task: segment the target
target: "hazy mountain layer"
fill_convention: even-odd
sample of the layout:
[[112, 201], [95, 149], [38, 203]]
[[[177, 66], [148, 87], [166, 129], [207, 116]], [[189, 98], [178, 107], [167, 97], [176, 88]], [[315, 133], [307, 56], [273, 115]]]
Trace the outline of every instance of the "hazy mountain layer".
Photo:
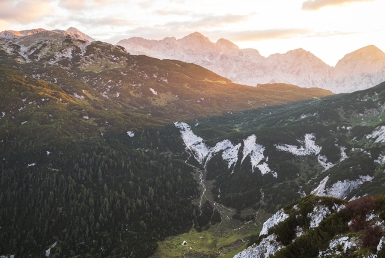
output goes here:
[[277, 82], [298, 85], [302, 87], [318, 87], [330, 90], [337, 93], [351, 92], [369, 88], [378, 84], [385, 80], [385, 54], [375, 46], [368, 46], [348, 54], [339, 61], [335, 67], [330, 67], [311, 53], [302, 49], [293, 50], [283, 54], [275, 54], [268, 57], [262, 57], [256, 49], [240, 49], [230, 41], [221, 39], [214, 43], [200, 33], [195, 32], [178, 40], [174, 38], [166, 38], [162, 40], [149, 40], [136, 37], [119, 41], [117, 44], [123, 46], [132, 54], [142, 54], [162, 59], [174, 59], [197, 64], [206, 68], [237, 83], [253, 86], [260, 84]]

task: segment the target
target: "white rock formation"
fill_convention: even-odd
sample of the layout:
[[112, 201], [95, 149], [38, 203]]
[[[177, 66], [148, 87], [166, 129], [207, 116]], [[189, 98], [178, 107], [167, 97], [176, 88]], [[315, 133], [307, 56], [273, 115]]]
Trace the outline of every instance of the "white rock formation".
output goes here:
[[315, 135], [313, 134], [305, 134], [305, 139], [304, 141], [298, 140], [299, 143], [304, 144], [304, 146], [297, 147], [297, 146], [285, 144], [281, 145], [275, 145], [278, 150], [283, 151], [289, 152], [297, 156], [306, 156], [314, 154], [315, 155], [319, 154], [322, 148], [322, 147], [319, 146], [315, 144]]
[[315, 228], [319, 226], [320, 222], [326, 218], [327, 216], [331, 214], [331, 210], [327, 207], [323, 205], [317, 205], [319, 206], [315, 206], [312, 212], [307, 215], [307, 217], [311, 219], [309, 228]]
[[[204, 143], [202, 138], [193, 133], [190, 126], [183, 122], [175, 122], [174, 125], [179, 128], [186, 148], [203, 167], [206, 167], [207, 163], [216, 155], [222, 151], [222, 159], [227, 162], [229, 168], [234, 167], [238, 160], [239, 150], [241, 146], [241, 143], [234, 145], [230, 140], [226, 139], [217, 143], [214, 147], [209, 147]], [[256, 135], [250, 135], [244, 142], [242, 163], [249, 155], [253, 173], [255, 168], [259, 169], [262, 175], [270, 173], [275, 177], [277, 177], [277, 173], [271, 170], [267, 164], [268, 158], [263, 155], [265, 149], [262, 145], [256, 144]]]
[[338, 181], [331, 186], [326, 188], [326, 184], [329, 179], [329, 176], [325, 177], [320, 183], [317, 188], [316, 188], [310, 193], [312, 194], [320, 196], [330, 196], [342, 199], [345, 199], [350, 192], [354, 190], [359, 188], [363, 183], [368, 181], [372, 181], [373, 177], [372, 177], [368, 175], [364, 176], [360, 175], [358, 179], [354, 180], [350, 180]]
[[277, 211], [276, 213], [267, 220], [264, 222], [263, 227], [259, 235], [266, 235], [268, 234], [268, 230], [279, 223], [284, 221], [285, 220], [290, 216], [284, 212], [282, 208], [281, 210]]
[[381, 126], [375, 129], [371, 134], [367, 135], [366, 136], [367, 139], [375, 139], [375, 143], [384, 142], [385, 142], [385, 126]]
[[267, 258], [276, 253], [276, 252], [284, 247], [282, 244], [276, 241], [277, 236], [273, 234], [265, 238], [256, 246], [250, 246], [250, 247], [234, 256], [234, 258]]
[[318, 257], [330, 257], [340, 255], [342, 250], [343, 251], [342, 253], [346, 253], [346, 251], [352, 248], [357, 246], [356, 239], [347, 237], [348, 236], [344, 236], [339, 238], [330, 241], [328, 249], [324, 251], [320, 251]]

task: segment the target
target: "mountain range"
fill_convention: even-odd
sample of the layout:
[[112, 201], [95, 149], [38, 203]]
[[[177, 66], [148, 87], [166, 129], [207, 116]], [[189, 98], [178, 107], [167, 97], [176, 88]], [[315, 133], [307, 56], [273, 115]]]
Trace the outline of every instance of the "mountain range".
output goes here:
[[[346, 255], [383, 255], [384, 216], [385, 152], [385, 81], [371, 88], [347, 94], [335, 94], [320, 88], [303, 88], [281, 83], [268, 84], [255, 87], [238, 84], [198, 65], [176, 60], [162, 60], [142, 55], [132, 55], [121, 46], [85, 39], [86, 35], [44, 30], [21, 31], [16, 37], [0, 38], [0, 255], [62, 257], [220, 257], [253, 257], [257, 252], [278, 257], [308, 257]], [[221, 41], [221, 47], [231, 48], [229, 41]], [[367, 234], [376, 236], [368, 242], [363, 242]], [[365, 51], [357, 56], [360, 61], [367, 56]], [[378, 195], [370, 200], [361, 197]], [[341, 252], [341, 245], [350, 245]]]
[[96, 41], [85, 41], [75, 35], [54, 31], [42, 30], [30, 35], [0, 39], [0, 142], [1, 184], [0, 203], [0, 255], [41, 256], [45, 253], [51, 256], [128, 256], [147, 257], [156, 251], [157, 242], [168, 236], [184, 232], [193, 227], [200, 230], [220, 221], [220, 213], [209, 203], [200, 205], [192, 201], [199, 197], [198, 185], [193, 175], [193, 168], [186, 164], [184, 148], [179, 131], [172, 123], [180, 119], [185, 121], [224, 115], [265, 106], [284, 104], [332, 95], [330, 91], [319, 89], [305, 89], [292, 85], [279, 84], [262, 86], [257, 88], [237, 84], [206, 69], [196, 65], [173, 60], [161, 60], [148, 57], [131, 55], [122, 47]]
[[385, 53], [373, 45], [364, 47], [346, 55], [333, 67], [328, 65], [311, 53], [303, 49], [291, 50], [284, 54], [274, 54], [264, 58], [256, 49], [241, 49], [231, 41], [221, 38], [215, 44], [202, 34], [196, 32], [179, 39], [169, 37], [162, 40], [150, 40], [137, 37], [121, 40], [116, 44], [123, 46], [132, 54], [140, 55], [140, 54], [162, 59], [174, 59], [197, 64], [208, 69], [237, 83], [253, 86], [260, 84], [273, 83], [277, 82], [297, 85], [303, 87], [317, 87], [330, 90], [335, 93], [345, 93], [368, 88], [376, 85], [385, 80]]

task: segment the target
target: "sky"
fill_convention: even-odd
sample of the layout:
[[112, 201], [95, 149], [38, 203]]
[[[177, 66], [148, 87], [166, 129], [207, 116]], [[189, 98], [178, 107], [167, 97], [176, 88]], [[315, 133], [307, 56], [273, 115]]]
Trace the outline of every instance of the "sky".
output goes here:
[[215, 42], [220, 38], [228, 39], [236, 44], [241, 48], [256, 48], [264, 57], [276, 53], [284, 53], [290, 50], [301, 48], [311, 52], [328, 64], [333, 66], [346, 54], [368, 45], [374, 45], [385, 52], [385, 23], [383, 17], [383, 13], [385, 9], [385, 0], [226, 0], [65, 0], [0, 0], [0, 31], [7, 30], [24, 30], [37, 28], [66, 30], [70, 27], [75, 27], [95, 39], [115, 44], [120, 40], [132, 37], [142, 37], [150, 39], [161, 39], [174, 36], [178, 39], [197, 31], [208, 37], [211, 41]]

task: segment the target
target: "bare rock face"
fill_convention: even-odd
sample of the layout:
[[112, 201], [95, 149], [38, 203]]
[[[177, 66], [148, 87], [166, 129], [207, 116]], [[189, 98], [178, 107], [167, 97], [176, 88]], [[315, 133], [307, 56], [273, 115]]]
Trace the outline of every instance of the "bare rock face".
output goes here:
[[174, 59], [197, 64], [206, 68], [237, 83], [253, 86], [260, 84], [281, 82], [298, 85], [302, 87], [318, 87], [330, 90], [336, 93], [351, 92], [368, 88], [385, 81], [385, 54], [375, 46], [368, 46], [348, 54], [337, 63], [336, 67], [331, 67], [310, 52], [302, 49], [291, 50], [284, 54], [274, 54], [268, 57], [262, 57], [256, 49], [240, 49], [237, 45], [226, 39], [219, 39], [215, 44], [202, 34], [196, 32], [179, 39], [171, 37], [160, 40], [150, 40], [138, 37], [121, 40], [117, 44], [123, 46], [132, 54], [142, 54], [161, 59]]
[[20, 37], [33, 35], [41, 32], [46, 30], [42, 28], [38, 28], [38, 29], [27, 30], [17, 31], [11, 30], [7, 30], [0, 32], [0, 38], [6, 38], [11, 39]]
[[87, 41], [89, 42], [96, 41], [91, 37], [89, 36], [84, 33], [73, 27], [71, 27], [67, 29], [66, 32], [68, 34], [74, 38], [81, 40]]
[[357, 50], [344, 56], [337, 64], [334, 69], [331, 81], [331, 86], [335, 92], [353, 92], [351, 91], [366, 89], [385, 81], [385, 53], [373, 45], [370, 45]]
[[[34, 35], [43, 32], [44, 32], [48, 31], [42, 28], [38, 28], [38, 29], [27, 30], [17, 31], [11, 30], [7, 30], [0, 32], [0, 38], [13, 39], [28, 36]], [[91, 42], [95, 40], [91, 37], [82, 32], [75, 28], [71, 27], [66, 30], [67, 31], [61, 30], [52, 30], [52, 32], [64, 35], [68, 35], [72, 37], [73, 38], [89, 42]]]

